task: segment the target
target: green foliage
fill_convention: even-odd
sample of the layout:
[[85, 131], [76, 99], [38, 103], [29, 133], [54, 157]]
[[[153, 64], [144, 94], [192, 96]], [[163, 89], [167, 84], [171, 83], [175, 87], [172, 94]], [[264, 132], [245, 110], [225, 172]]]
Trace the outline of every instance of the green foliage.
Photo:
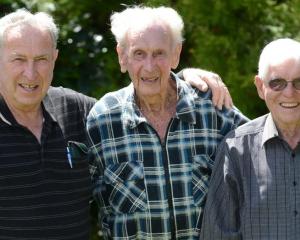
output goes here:
[[253, 80], [257, 70], [258, 58], [261, 50], [266, 43], [276, 38], [283, 37], [290, 37], [300, 40], [300, 20], [299, 16], [300, 0], [165, 0], [156, 0], [134, 1], [116, 0], [110, 1], [102, 0], [0, 0], [0, 16], [22, 6], [34, 11], [45, 11], [51, 13], [60, 27], [60, 38], [58, 46], [60, 50], [59, 57], [56, 66], [54, 85], [63, 85], [93, 96], [98, 97], [109, 91], [118, 89], [128, 84], [129, 80], [127, 76], [120, 73], [117, 56], [115, 50], [115, 42], [109, 28], [109, 18], [112, 12], [124, 9], [124, 5], [141, 4], [156, 6], [164, 5], [174, 7], [183, 17], [185, 24], [185, 39], [181, 60], [180, 68], [191, 66], [209, 70], [218, 73], [229, 88], [235, 103], [248, 117], [256, 117], [267, 112], [264, 102], [257, 95]]
[[61, 30], [59, 44], [60, 53], [56, 66], [54, 85], [61, 85], [75, 89], [98, 98], [105, 93], [122, 87], [128, 84], [129, 80], [126, 74], [120, 74], [118, 62], [115, 50], [115, 42], [109, 28], [109, 18], [112, 12], [122, 10], [126, 5], [139, 4], [154, 6], [166, 5], [175, 8], [183, 17], [185, 24], [185, 39], [181, 60], [180, 68], [191, 66], [214, 71], [220, 75], [228, 87], [237, 106], [250, 117], [254, 117], [264, 114], [267, 110], [263, 102], [258, 98], [253, 80], [256, 73], [259, 54], [263, 46], [272, 39], [282, 37], [300, 38], [300, 33], [298, 29], [300, 22], [297, 12], [300, 7], [299, 0], [200, 0], [196, 1], [190, 0], [161, 0], [133, 1], [77, 0], [70, 1], [66, 0], [2, 0], [0, 10], [4, 13], [22, 6], [34, 11], [47, 11], [53, 15]]
[[299, 32], [297, 28], [299, 25], [299, 17], [297, 17], [297, 9], [299, 9], [299, 1], [251, 0], [198, 0], [197, 2], [189, 0], [175, 1], [167, 1], [151, 0], [151, 4], [157, 5], [166, 4], [175, 8], [183, 17], [185, 24], [185, 38], [184, 49], [181, 60], [181, 67], [195, 66], [210, 70], [219, 74], [229, 88], [235, 103], [240, 109], [250, 117], [255, 117], [263, 114], [267, 112], [264, 102], [257, 96], [256, 89], [253, 83], [254, 76], [257, 72], [257, 65], [260, 52], [264, 45], [268, 42], [276, 38], [285, 37], [299, 38]]

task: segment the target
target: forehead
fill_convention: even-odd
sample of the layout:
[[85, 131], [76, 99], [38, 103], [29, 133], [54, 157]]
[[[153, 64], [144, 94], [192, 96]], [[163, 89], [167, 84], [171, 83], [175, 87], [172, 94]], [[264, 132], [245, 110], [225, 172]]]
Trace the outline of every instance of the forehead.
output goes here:
[[272, 63], [269, 65], [268, 78], [270, 79], [274, 78], [278, 78], [278, 77], [286, 79], [286, 80], [298, 78], [300, 77], [300, 59], [292, 58], [286, 58], [286, 59]]
[[39, 27], [28, 25], [20, 25], [18, 26], [14, 26], [7, 29], [4, 35], [3, 42], [3, 46], [8, 47], [13, 46], [18, 47], [27, 46], [27, 47], [36, 45], [36, 47], [42, 46], [46, 48], [50, 46], [52, 47], [53, 45], [52, 39], [50, 33], [45, 29]]
[[155, 24], [154, 25], [144, 26], [137, 26], [129, 30], [128, 34], [127, 35], [127, 41], [128, 45], [132, 47], [135, 46], [149, 46], [164, 47], [171, 46], [171, 35], [169, 30], [166, 26]]

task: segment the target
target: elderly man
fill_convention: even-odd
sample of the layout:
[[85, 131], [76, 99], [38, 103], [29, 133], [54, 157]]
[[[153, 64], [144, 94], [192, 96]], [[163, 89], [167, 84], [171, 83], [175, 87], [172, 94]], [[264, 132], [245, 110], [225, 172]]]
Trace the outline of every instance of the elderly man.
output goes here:
[[300, 144], [300, 43], [290, 39], [278, 39], [268, 44], [262, 51], [259, 62], [259, 71], [255, 79], [255, 83], [259, 96], [265, 101], [270, 113], [254, 120], [234, 130], [225, 138], [218, 151], [204, 216], [201, 239], [210, 240], [233, 240], [237, 239], [250, 240], [261, 240], [265, 239], [280, 240], [291, 240], [300, 239]]
[[[25, 10], [18, 10], [0, 19], [0, 179], [0, 239], [49, 239], [60, 239], [85, 240], [89, 239], [89, 200], [91, 196], [88, 164], [84, 157], [85, 148], [81, 143], [86, 143], [85, 124], [87, 115], [96, 100], [67, 89], [50, 87], [52, 80], [54, 66], [58, 53], [56, 46], [58, 35], [58, 30], [51, 17], [44, 13], [32, 14]], [[214, 88], [214, 74], [206, 73], [202, 76], [210, 77], [213, 88], [220, 97], [221, 101], [216, 99], [216, 104], [220, 105], [224, 96], [222, 88]], [[225, 94], [225, 100], [231, 98]], [[186, 71], [185, 74], [194, 74]]]
[[183, 21], [174, 9], [162, 7], [157, 8], [133, 7], [111, 16], [111, 27], [117, 41], [117, 52], [122, 73], [128, 71], [132, 83], [127, 87], [106, 95], [96, 103], [89, 115], [87, 125], [88, 132], [91, 143], [90, 153], [91, 171], [94, 187], [94, 195], [100, 207], [100, 216], [105, 239], [199, 239], [203, 207], [216, 148], [223, 137], [228, 131], [245, 122], [246, 118], [236, 109], [218, 111], [212, 104], [210, 92], [203, 94], [188, 85], [176, 77], [170, 70], [177, 67], [181, 50]]
[[[58, 53], [56, 46], [58, 30], [51, 17], [43, 13], [34, 15], [24, 10], [20, 10], [3, 17], [0, 21], [0, 145], [0, 239], [67, 239], [78, 240], [89, 239], [89, 202], [91, 194], [91, 186], [87, 161], [80, 157], [80, 147], [76, 142], [86, 143], [85, 126], [85, 118], [96, 100], [67, 89], [50, 87], [52, 79], [54, 66]], [[67, 144], [69, 144], [71, 159], [67, 159]]]

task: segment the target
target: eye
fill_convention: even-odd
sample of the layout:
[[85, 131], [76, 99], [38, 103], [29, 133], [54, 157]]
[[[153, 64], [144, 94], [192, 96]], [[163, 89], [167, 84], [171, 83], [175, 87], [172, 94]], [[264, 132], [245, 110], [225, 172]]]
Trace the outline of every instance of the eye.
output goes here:
[[294, 87], [298, 90], [300, 90], [300, 78], [296, 79], [294, 79], [293, 82]]
[[38, 57], [40, 58], [36, 58], [35, 61], [38, 62], [48, 61], [48, 58], [46, 57]]
[[154, 56], [160, 56], [164, 55], [164, 52], [161, 50], [157, 50], [156, 52], [155, 50]]
[[136, 50], [134, 53], [134, 58], [137, 59], [142, 59], [144, 57], [145, 53], [144, 52], [140, 50]]
[[21, 57], [16, 57], [11, 60], [14, 62], [24, 62], [25, 60], [25, 58]]
[[270, 88], [275, 91], [279, 91], [283, 90], [286, 86], [287, 85], [287, 81], [286, 80], [281, 78], [276, 78], [278, 79], [273, 79], [268, 82]]

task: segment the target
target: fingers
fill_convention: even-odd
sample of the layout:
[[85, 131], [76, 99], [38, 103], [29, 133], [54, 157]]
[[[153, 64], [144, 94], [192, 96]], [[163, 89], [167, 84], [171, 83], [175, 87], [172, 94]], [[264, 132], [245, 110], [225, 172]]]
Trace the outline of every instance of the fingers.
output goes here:
[[210, 88], [212, 92], [212, 99], [214, 106], [218, 108], [218, 109], [222, 109], [222, 107], [224, 103], [224, 96], [225, 96], [223, 87], [225, 86], [218, 74], [213, 73], [212, 72], [208, 78], [209, 81], [207, 81]]
[[231, 96], [226, 86], [225, 85], [226, 90], [225, 88], [225, 97], [224, 104], [227, 109], [229, 109], [233, 107], [233, 101]]
[[183, 76], [185, 80], [193, 86], [204, 92], [209, 88], [211, 89], [212, 93], [212, 99], [214, 106], [221, 110], [224, 105], [227, 108], [231, 108], [233, 105], [232, 99], [228, 90], [226, 86], [218, 74], [211, 72], [199, 69], [193, 68], [188, 68], [184, 70], [183, 71]]
[[183, 73], [184, 80], [190, 84], [191, 85], [199, 89], [200, 91], [205, 92], [208, 90], [208, 86], [204, 79], [203, 79], [200, 71], [198, 70], [200, 69], [186, 68], [188, 69], [184, 69], [182, 73]]

